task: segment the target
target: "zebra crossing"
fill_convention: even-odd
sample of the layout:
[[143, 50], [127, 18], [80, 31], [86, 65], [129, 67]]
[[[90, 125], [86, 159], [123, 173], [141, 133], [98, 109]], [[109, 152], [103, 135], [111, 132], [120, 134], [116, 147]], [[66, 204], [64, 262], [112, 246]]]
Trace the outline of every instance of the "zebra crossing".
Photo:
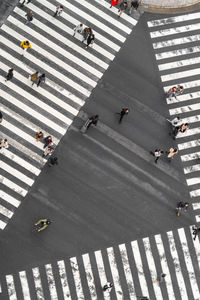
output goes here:
[[[200, 266], [200, 256], [199, 249], [200, 245], [199, 236], [193, 241], [192, 227], [180, 228], [176, 230], [122, 244], [102, 250], [84, 254], [80, 256], [61, 260], [39, 266], [34, 266], [13, 274], [9, 274], [2, 278], [0, 283], [2, 299], [17, 300], [26, 300], [35, 299], [40, 300], [49, 299], [53, 300], [64, 299], [93, 300], [102, 299], [133, 300], [140, 299], [144, 296], [152, 300], [171, 300], [175, 299], [190, 300], [199, 300], [200, 294], [200, 282], [199, 278]], [[101, 291], [106, 282], [111, 282], [115, 285], [110, 293]], [[161, 273], [166, 274], [164, 282], [158, 282]]]
[[165, 18], [156, 20], [148, 21], [148, 27], [150, 31], [150, 35], [155, 53], [161, 80], [164, 88], [164, 92], [167, 92], [171, 87], [179, 84], [183, 86], [184, 90], [183, 94], [171, 99], [167, 98], [166, 102], [169, 107], [169, 113], [172, 118], [178, 116], [182, 119], [182, 123], [189, 123], [189, 129], [184, 133], [178, 133], [177, 138], [178, 147], [184, 171], [192, 200], [193, 209], [197, 210], [196, 221], [200, 222], [199, 206], [200, 186], [200, 165], [199, 161], [200, 155], [199, 148], [200, 118], [199, 109], [200, 111], [200, 92], [199, 69], [200, 58], [199, 54], [200, 50], [200, 37], [199, 33], [200, 27], [200, 12], [193, 13]]
[[[22, 7], [18, 4], [1, 27], [0, 44], [0, 83], [1, 87], [0, 100], [0, 110], [3, 114], [3, 120], [1, 124], [0, 140], [6, 138], [9, 144], [9, 149], [0, 149], [0, 229], [3, 230], [26, 195], [47, 160], [42, 157], [43, 145], [40, 141], [36, 142], [34, 137], [36, 132], [42, 131], [45, 136], [51, 135], [55, 146], [59, 143], [60, 139], [64, 135], [97, 84], [98, 80], [102, 77], [105, 72], [137, 22], [133, 17], [123, 14], [121, 18], [117, 18], [118, 11], [114, 6], [111, 10], [109, 3], [105, 1], [93, 0], [71, 1], [61, 0], [64, 10], [60, 17], [52, 17], [59, 3], [52, 0], [37, 0]], [[95, 43], [86, 50], [85, 44], [81, 43], [82, 37], [78, 34], [73, 37], [74, 27], [81, 23], [93, 29], [95, 36]], [[37, 71], [46, 74], [46, 83], [40, 87], [32, 86], [29, 76]], [[20, 43], [25, 40], [29, 40], [32, 46], [32, 50], [28, 50], [24, 58], [20, 56]], [[5, 76], [10, 68], [14, 68], [14, 76], [12, 80], [5, 82]], [[27, 24], [25, 15], [29, 10], [33, 10], [33, 21]]]

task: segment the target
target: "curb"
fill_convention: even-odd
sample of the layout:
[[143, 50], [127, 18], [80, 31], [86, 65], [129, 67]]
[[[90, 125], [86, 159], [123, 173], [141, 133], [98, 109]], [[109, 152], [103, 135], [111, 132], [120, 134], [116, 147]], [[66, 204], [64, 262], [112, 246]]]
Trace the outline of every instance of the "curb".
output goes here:
[[200, 9], [200, 0], [199, 0], [192, 4], [181, 5], [175, 6], [163, 6], [149, 5], [141, 3], [144, 1], [141, 1], [140, 8], [141, 10], [152, 13], [174, 14], [179, 13], [189, 12], [194, 11]]

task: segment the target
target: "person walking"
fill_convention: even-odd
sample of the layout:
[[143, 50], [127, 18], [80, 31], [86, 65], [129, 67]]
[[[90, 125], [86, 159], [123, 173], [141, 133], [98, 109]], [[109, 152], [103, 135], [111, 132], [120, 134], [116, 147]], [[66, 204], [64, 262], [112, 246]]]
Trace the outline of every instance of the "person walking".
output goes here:
[[111, 4], [110, 8], [112, 8], [112, 6], [116, 6], [119, 2], [119, 0], [111, 0]]
[[193, 240], [195, 241], [195, 240], [197, 236], [199, 231], [200, 231], [200, 227], [197, 227], [196, 225], [192, 227], [193, 233], [192, 233], [194, 236]]
[[0, 123], [2, 123], [3, 117], [3, 115], [1, 111], [0, 112]]
[[33, 13], [31, 9], [25, 16], [27, 17], [27, 20], [25, 24], [26, 24], [30, 23], [33, 19]]
[[9, 146], [7, 140], [8, 139], [2, 139], [0, 142], [0, 149], [4, 148], [8, 148]]
[[103, 291], [106, 291], [111, 292], [113, 285], [113, 283], [107, 282], [103, 287]]
[[83, 36], [82, 44], [86, 39], [87, 41], [88, 36], [92, 34], [93, 33], [91, 28], [89, 27], [85, 27], [82, 32]]
[[37, 82], [39, 79], [39, 72], [37, 71], [33, 74], [32, 74], [30, 78], [32, 82], [32, 86], [37, 83]]
[[52, 153], [54, 149], [52, 146], [48, 146], [44, 149], [43, 156], [44, 157], [45, 157]]
[[122, 108], [121, 112], [120, 113], [116, 113], [120, 115], [119, 123], [121, 123], [124, 116], [127, 115], [129, 115], [127, 114], [131, 111], [127, 108]]
[[139, 6], [139, 0], [133, 0], [135, 1], [131, 1], [131, 6], [130, 6], [128, 14], [131, 15], [132, 11], [136, 12]]
[[21, 56], [24, 57], [25, 53], [28, 48], [32, 49], [32, 47], [29, 41], [28, 40], [24, 40], [26, 41], [21, 42], [20, 47], [22, 48], [22, 52]]
[[11, 68], [10, 70], [9, 68], [7, 75], [6, 76], [6, 80], [5, 81], [11, 80], [13, 77], [13, 68]]
[[50, 157], [48, 165], [50, 167], [56, 165], [58, 165], [58, 161], [57, 157]]
[[37, 142], [40, 141], [41, 138], [43, 138], [43, 134], [40, 130], [39, 132], [36, 132], [35, 137], [35, 138]]
[[82, 23], [78, 25], [74, 28], [74, 32], [73, 36], [75, 36], [77, 33], [82, 34], [83, 30], [83, 24]]
[[162, 156], [164, 152], [162, 150], [158, 149], [156, 149], [153, 153], [151, 150], [150, 154], [152, 154], [155, 158], [155, 163], [157, 163], [158, 159]]
[[87, 39], [87, 44], [85, 48], [87, 49], [89, 45], [94, 43], [94, 41], [95, 37], [93, 33], [89, 35]]
[[168, 157], [168, 161], [171, 162], [172, 158], [173, 160], [174, 155], [178, 154], [178, 149], [177, 148], [173, 148], [173, 147], [168, 150], [170, 151], [166, 151], [167, 157]]
[[46, 147], [53, 144], [52, 138], [50, 135], [44, 138], [44, 147], [42, 148], [46, 148]]
[[173, 132], [174, 136], [173, 137], [174, 140], [175, 138], [179, 132], [183, 133], [187, 130], [189, 129], [188, 124], [189, 123], [184, 123], [180, 126], [178, 126], [174, 127]]
[[46, 79], [44, 72], [43, 74], [39, 76], [39, 81], [38, 79], [37, 88], [41, 83], [45, 83], [45, 79]]
[[121, 3], [118, 11], [119, 12], [118, 19], [122, 14], [127, 8], [127, 2], [125, 1]]
[[57, 7], [56, 10], [56, 11], [53, 16], [56, 17], [56, 16], [60, 16], [64, 9], [65, 8], [61, 5]]
[[20, 6], [23, 7], [25, 3], [26, 4], [28, 4], [33, 0], [22, 0], [22, 3], [21, 0], [19, 0]]

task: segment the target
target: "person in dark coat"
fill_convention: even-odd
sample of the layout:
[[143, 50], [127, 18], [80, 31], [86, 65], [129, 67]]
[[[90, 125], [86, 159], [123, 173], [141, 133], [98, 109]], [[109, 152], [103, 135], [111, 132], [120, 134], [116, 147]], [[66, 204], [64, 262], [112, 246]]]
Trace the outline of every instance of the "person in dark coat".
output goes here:
[[0, 112], [0, 123], [1, 123], [3, 119], [3, 115], [1, 111]]
[[56, 165], [58, 165], [58, 158], [56, 157], [51, 157], [49, 160], [48, 166], [50, 167]]
[[5, 81], [11, 80], [13, 77], [13, 69], [11, 69], [13, 68], [9, 69], [8, 74], [6, 76], [6, 80]]
[[48, 146], [53, 144], [52, 137], [50, 136], [48, 136], [44, 138], [44, 147], [42, 148], [46, 148]]
[[121, 3], [118, 11], [119, 12], [118, 19], [122, 14], [127, 8], [127, 2], [125, 1]]
[[90, 34], [87, 39], [87, 44], [85, 48], [87, 49], [89, 45], [94, 43], [95, 36], [93, 35], [95, 34]]
[[121, 112], [120, 113], [116, 113], [120, 115], [119, 123], [121, 123], [122, 120], [125, 115], [129, 115], [127, 114], [131, 111], [127, 108], [122, 108]]
[[39, 75], [39, 80], [37, 84], [37, 88], [41, 83], [45, 83], [45, 74], [43, 73], [40, 77]]

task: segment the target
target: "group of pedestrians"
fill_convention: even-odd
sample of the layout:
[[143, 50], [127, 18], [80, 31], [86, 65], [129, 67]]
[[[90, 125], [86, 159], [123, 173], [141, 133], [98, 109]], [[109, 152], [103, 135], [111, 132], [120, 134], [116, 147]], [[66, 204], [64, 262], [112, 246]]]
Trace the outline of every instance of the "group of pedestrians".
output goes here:
[[92, 29], [90, 27], [86, 27], [84, 28], [82, 23], [80, 24], [79, 24], [74, 28], [74, 32], [73, 34], [74, 38], [77, 33], [82, 35], [83, 36], [82, 43], [86, 41], [87, 44], [86, 44], [85, 48], [87, 49], [89, 45], [94, 43], [95, 37], [95, 36]]
[[137, 0], [131, 0], [133, 1], [129, 0], [130, 1], [125, 0], [121, 1], [117, 0], [111, 0], [111, 4], [110, 8], [119, 4], [118, 13], [119, 11], [118, 19], [122, 14], [123, 12], [128, 11], [128, 14], [131, 15], [132, 11], [137, 11], [137, 10], [139, 6], [139, 2], [141, 1]]

